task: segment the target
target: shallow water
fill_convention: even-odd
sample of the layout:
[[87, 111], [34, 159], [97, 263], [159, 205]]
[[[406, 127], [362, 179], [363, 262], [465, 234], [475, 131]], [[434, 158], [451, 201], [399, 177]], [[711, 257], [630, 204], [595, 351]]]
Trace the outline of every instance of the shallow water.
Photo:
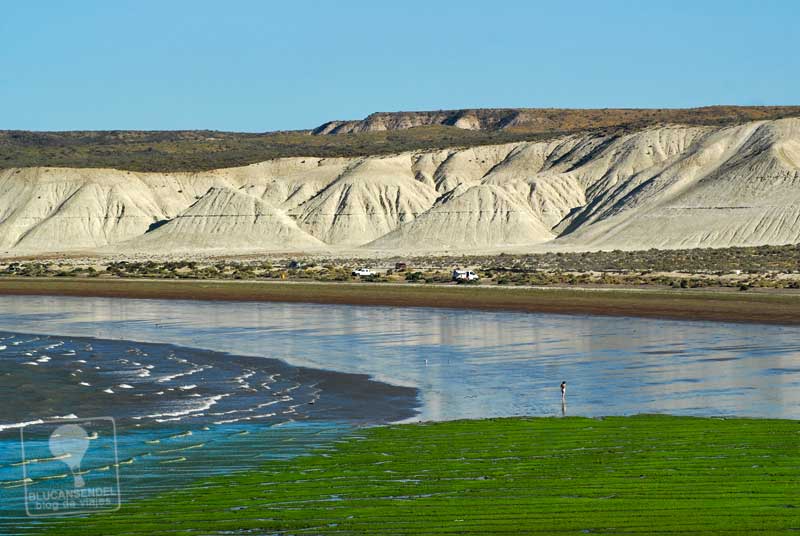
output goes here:
[[[292, 422], [280, 427], [250, 423], [225, 425], [200, 429], [192, 425], [155, 427], [143, 429], [117, 429], [116, 443], [109, 437], [96, 437], [97, 448], [91, 446], [82, 460], [80, 474], [89, 488], [108, 486], [120, 492], [123, 509], [125, 502], [158, 494], [166, 496], [204, 478], [257, 467], [269, 460], [298, 456], [330, 444], [349, 430], [348, 426], [333, 422]], [[49, 429], [43, 429], [43, 434], [37, 434], [36, 424], [24, 428], [25, 459], [36, 461], [20, 466], [20, 438], [0, 438], [0, 535], [26, 534], [39, 523], [52, 517], [32, 518], [26, 515], [25, 494], [31, 494], [74, 489], [74, 477], [68, 465], [52, 456], [48, 439]], [[102, 456], [102, 450], [117, 447], [113, 458]]]
[[[74, 489], [74, 480], [63, 453], [52, 452], [50, 436], [64, 419], [110, 417], [115, 420], [90, 423], [85, 436], [87, 457], [80, 462], [94, 489], [114, 485], [118, 473], [123, 482], [126, 500], [173, 489], [200, 477], [257, 466], [269, 458], [299, 453], [347, 431], [354, 424], [394, 421], [414, 414], [416, 390], [384, 385], [361, 376], [294, 367], [273, 359], [241, 356], [172, 345], [130, 341], [0, 332], [0, 533], [6, 533], [2, 519], [22, 515], [24, 493], [43, 493], [55, 489]], [[361, 400], [351, 397], [353, 391], [360, 393]]]
[[[28, 422], [65, 415], [111, 415], [121, 427], [149, 427], [167, 425], [213, 426], [246, 422], [274, 423], [310, 419], [359, 423], [380, 423], [412, 415], [416, 397], [415, 389], [387, 386], [360, 376], [287, 365], [281, 361], [264, 357], [251, 357], [172, 345], [120, 340], [0, 332], [0, 434]], [[370, 399], [370, 404], [362, 405], [351, 399], [353, 390]]]
[[[2, 318], [13, 331], [0, 331], [0, 534], [23, 534], [38, 522], [25, 516], [25, 495], [43, 497], [77, 490], [78, 476], [93, 491], [109, 488], [112, 504], [118, 489], [124, 501], [175, 490], [200, 478], [256, 467], [269, 459], [302, 454], [330, 443], [359, 424], [378, 424], [414, 416], [418, 393], [414, 388], [390, 386], [359, 375], [294, 366], [269, 357], [269, 351], [254, 357], [162, 343], [150, 343], [119, 338], [78, 337], [57, 329], [48, 335], [52, 313], [14, 315], [6, 305]], [[76, 422], [84, 436], [65, 440], [67, 445], [84, 442], [83, 452], [55, 451], [60, 426], [75, 418], [94, 420]]]
[[567, 414], [588, 416], [653, 412], [693, 415], [727, 415], [800, 418], [800, 329], [793, 327], [622, 318], [465, 311], [433, 309], [261, 303], [246, 303], [51, 297], [0, 297], [0, 330], [164, 343], [282, 360], [293, 365], [369, 375], [384, 382], [419, 388], [421, 405], [419, 419], [446, 419], [517, 415], [560, 415], [562, 411], [558, 386], [563, 379], [568, 382]]

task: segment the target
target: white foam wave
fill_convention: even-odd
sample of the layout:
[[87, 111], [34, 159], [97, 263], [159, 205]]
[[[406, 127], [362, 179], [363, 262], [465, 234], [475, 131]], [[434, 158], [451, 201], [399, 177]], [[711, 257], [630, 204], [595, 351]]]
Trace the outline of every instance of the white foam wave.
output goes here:
[[200, 367], [194, 368], [188, 371], [165, 376], [157, 379], [156, 382], [161, 383], [165, 383], [181, 377], [189, 376], [203, 371], [212, 367], [208, 366], [202, 366]]
[[231, 395], [227, 394], [214, 395], [200, 401], [198, 405], [174, 412], [159, 413], [133, 417], [133, 419], [138, 420], [149, 418], [156, 419], [156, 422], [168, 422], [163, 419], [166, 418], [178, 418], [178, 420], [189, 415], [206, 411], [218, 403], [222, 399]]
[[249, 421], [262, 418], [267, 418], [272, 417], [276, 415], [276, 413], [269, 413], [265, 414], [253, 415], [249, 416], [226, 420], [214, 421], [214, 424], [217, 425], [230, 424], [245, 421]]
[[7, 489], [21, 487], [33, 483], [34, 481], [33, 479], [26, 477], [27, 478], [12, 481], [2, 482], [3, 487]]
[[193, 450], [197, 449], [202, 448], [207, 444], [205, 443], [200, 443], [196, 444], [183, 447], [158, 451], [156, 454], [160, 455], [186, 451], [189, 450]]
[[286, 421], [282, 421], [271, 426], [274, 428], [275, 427], [280, 427], [291, 423], [296, 421], [295, 420], [290, 418]]
[[79, 418], [73, 413], [71, 413], [66, 415], [60, 416], [53, 416], [48, 418], [48, 420], [52, 420], [71, 419], [75, 419]]
[[178, 458], [161, 461], [158, 463], [162, 464], [166, 464], [179, 463], [183, 462], [187, 460], [185, 457], [180, 457]]
[[[15, 423], [5, 424], [0, 424], [0, 432], [8, 429], [12, 429], [23, 428], [27, 426], [32, 425], [42, 424], [46, 421], [42, 419], [37, 419], [35, 420]], [[56, 416], [48, 417], [47, 420], [58, 420], [75, 419], [78, 417], [74, 414], [70, 414], [62, 416]]]
[[41, 458], [36, 458], [28, 459], [23, 461], [10, 464], [10, 466], [14, 467], [32, 464], [43, 463], [54, 461], [58, 461], [71, 458], [73, 454], [67, 453], [56, 456]]
[[9, 429], [22, 428], [26, 426], [31, 425], [41, 424], [44, 422], [41, 418], [36, 420], [23, 422], [10, 424], [0, 424], [0, 431], [3, 431]]
[[255, 371], [249, 370], [243, 374], [234, 378], [234, 380], [238, 383], [246, 386], [249, 387], [249, 385], [247, 381], [246, 380], [255, 375]]
[[249, 412], [251, 413], [259, 409], [273, 405], [279, 403], [283, 401], [290, 401], [293, 399], [290, 397], [284, 397], [285, 399], [278, 400], [274, 400], [264, 403], [259, 404], [251, 408], [238, 409], [219, 412], [209, 413], [210, 416], [222, 416], [229, 415], [237, 413], [245, 413]]

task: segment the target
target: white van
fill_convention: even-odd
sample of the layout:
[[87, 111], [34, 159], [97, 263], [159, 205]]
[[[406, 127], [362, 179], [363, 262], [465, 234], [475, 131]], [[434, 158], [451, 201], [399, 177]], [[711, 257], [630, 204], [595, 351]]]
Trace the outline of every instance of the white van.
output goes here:
[[466, 270], [461, 270], [455, 269], [452, 274], [452, 281], [476, 281], [480, 279], [478, 275], [474, 271]]

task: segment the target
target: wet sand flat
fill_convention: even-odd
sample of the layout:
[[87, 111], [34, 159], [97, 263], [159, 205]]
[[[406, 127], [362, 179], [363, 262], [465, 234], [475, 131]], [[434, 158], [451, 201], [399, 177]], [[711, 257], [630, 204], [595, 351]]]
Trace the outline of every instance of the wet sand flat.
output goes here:
[[291, 283], [252, 281], [146, 280], [118, 280], [96, 279], [71, 280], [42, 278], [10, 278], [0, 280], [0, 295], [39, 295], [128, 298], [311, 303], [411, 307], [428, 307], [566, 314], [617, 316], [792, 325], [800, 325], [800, 292], [740, 292], [681, 290], [522, 288], [506, 287], [353, 283]]

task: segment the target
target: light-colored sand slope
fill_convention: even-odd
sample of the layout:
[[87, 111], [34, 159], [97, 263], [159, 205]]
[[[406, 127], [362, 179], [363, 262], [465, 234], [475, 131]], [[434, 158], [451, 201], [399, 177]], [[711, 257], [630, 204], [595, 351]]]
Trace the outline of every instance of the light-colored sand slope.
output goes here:
[[[39, 168], [0, 171], [0, 248], [28, 251], [50, 251], [63, 249], [91, 248], [118, 242], [144, 233], [153, 222], [169, 217], [191, 201], [191, 192], [204, 181], [186, 181], [186, 185], [166, 179], [146, 184], [135, 174], [114, 170], [95, 170]], [[169, 188], [160, 183], [169, 182]]]
[[332, 245], [358, 246], [390, 232], [401, 223], [412, 220], [419, 214], [429, 209], [436, 197], [436, 190], [430, 185], [415, 179], [412, 155], [404, 154], [395, 157], [371, 158], [355, 161], [338, 177], [313, 197], [298, 207], [295, 213], [300, 224], [311, 233]]
[[282, 250], [298, 248], [316, 250], [325, 249], [325, 244], [299, 228], [294, 220], [283, 211], [245, 193], [225, 187], [213, 187], [195, 203], [175, 217], [142, 236], [115, 246], [119, 251], [145, 251], [170, 252], [199, 249], [204, 250], [237, 251]]
[[373, 242], [368, 246], [380, 249], [411, 249], [413, 244], [425, 249], [476, 249], [485, 248], [489, 245], [497, 247], [540, 243], [552, 239], [554, 235], [528, 203], [525, 197], [492, 184], [480, 184], [469, 187], [458, 188], [442, 197], [437, 205], [411, 222]]
[[581, 249], [711, 247], [800, 242], [800, 119], [783, 119], [726, 127], [660, 126], [621, 136], [577, 135], [546, 141], [352, 158], [285, 158], [248, 166], [197, 173], [141, 173], [104, 169], [27, 168], [0, 170], [0, 253], [10, 254], [76, 251], [142, 252], [227, 250], [252, 251], [352, 250], [358, 246], [379, 252], [486, 251], [507, 246]]
[[707, 134], [661, 163], [619, 178], [593, 195], [587, 207], [578, 212], [564, 228], [572, 232], [557, 241], [601, 248], [690, 247], [800, 243], [800, 120], [784, 120], [770, 123], [754, 123]]

